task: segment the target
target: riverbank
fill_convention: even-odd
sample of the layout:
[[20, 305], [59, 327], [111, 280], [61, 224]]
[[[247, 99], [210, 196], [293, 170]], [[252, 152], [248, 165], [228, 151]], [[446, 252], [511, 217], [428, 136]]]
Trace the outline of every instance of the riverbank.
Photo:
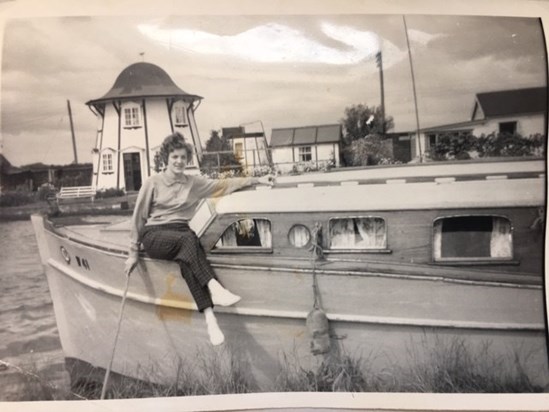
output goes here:
[[132, 213], [138, 193], [134, 193], [116, 197], [95, 199], [93, 203], [90, 199], [85, 199], [65, 200], [58, 205], [54, 202], [40, 201], [20, 206], [8, 207], [0, 207], [0, 221], [29, 220], [31, 215], [37, 213], [69, 215], [100, 215], [107, 214], [111, 215], [115, 214], [128, 215]]

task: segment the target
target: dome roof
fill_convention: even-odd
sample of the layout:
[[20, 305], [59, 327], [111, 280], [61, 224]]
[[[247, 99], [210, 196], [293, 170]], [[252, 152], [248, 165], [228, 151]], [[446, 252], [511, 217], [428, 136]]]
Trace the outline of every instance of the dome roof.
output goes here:
[[202, 99], [202, 97], [187, 93], [178, 87], [163, 69], [151, 63], [139, 62], [126, 67], [118, 76], [112, 88], [102, 97], [87, 102], [87, 105], [101, 103], [112, 100], [148, 97], [177, 97], [192, 101]]

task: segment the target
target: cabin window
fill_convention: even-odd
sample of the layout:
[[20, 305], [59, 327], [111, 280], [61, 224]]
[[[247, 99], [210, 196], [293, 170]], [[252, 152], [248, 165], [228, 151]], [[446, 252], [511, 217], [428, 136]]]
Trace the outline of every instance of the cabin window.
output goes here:
[[242, 143], [238, 142], [240, 143], [235, 143], [234, 149], [235, 153], [235, 157], [240, 160], [241, 159], [243, 158], [243, 143]]
[[139, 107], [136, 105], [137, 106], [125, 107], [124, 110], [124, 128], [140, 127]]
[[506, 218], [495, 216], [459, 216], [437, 219], [434, 224], [434, 260], [464, 260], [487, 259], [512, 259], [512, 230], [510, 221]]
[[102, 155], [102, 172], [105, 173], [112, 173], [114, 169], [113, 168], [113, 158], [112, 153], [105, 153], [103, 154]]
[[299, 157], [299, 161], [302, 162], [307, 162], [312, 160], [312, 150], [311, 146], [302, 146], [298, 148]]
[[263, 219], [251, 219], [241, 219], [233, 223], [226, 229], [221, 237], [216, 244], [214, 248], [236, 248], [241, 247], [264, 248], [272, 248], [271, 224], [269, 220]]
[[385, 249], [387, 245], [387, 238], [386, 225], [384, 219], [377, 217], [351, 217], [349, 218], [341, 218], [331, 219], [329, 223], [330, 249]]
[[184, 126], [188, 124], [187, 119], [186, 111], [184, 106], [181, 104], [182, 105], [178, 105], [174, 106], [174, 110], [175, 124], [177, 126]]
[[295, 247], [300, 248], [307, 246], [309, 243], [311, 236], [309, 229], [305, 226], [300, 224], [295, 224], [297, 225], [292, 226], [288, 234], [289, 241], [291, 245]]

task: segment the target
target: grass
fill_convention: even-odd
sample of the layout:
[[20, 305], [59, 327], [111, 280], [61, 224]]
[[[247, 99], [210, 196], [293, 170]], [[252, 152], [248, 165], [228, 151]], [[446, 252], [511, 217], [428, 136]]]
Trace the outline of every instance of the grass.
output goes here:
[[[523, 369], [529, 355], [519, 356], [519, 350], [512, 350], [507, 356], [495, 355], [490, 342], [486, 341], [473, 348], [462, 337], [425, 336], [418, 342], [410, 341], [405, 363], [389, 365], [382, 369], [374, 367], [377, 359], [372, 353], [367, 356], [359, 353], [349, 354], [339, 341], [329, 355], [312, 357], [305, 367], [295, 352], [289, 354], [283, 353], [279, 373], [271, 388], [262, 388], [268, 392], [408, 392], [431, 393], [535, 393], [549, 390], [533, 383]], [[168, 384], [162, 385], [112, 374], [107, 395], [111, 399], [253, 393], [259, 391], [250, 374], [248, 364], [238, 352], [226, 346], [221, 349], [201, 349], [187, 361], [180, 360], [175, 379]], [[60, 393], [58, 389], [47, 383], [36, 371], [31, 368], [26, 371], [21, 370], [25, 377], [21, 400], [100, 399], [103, 375], [96, 369], [82, 372], [73, 384], [71, 393]], [[154, 371], [142, 369], [142, 376], [160, 375]]]

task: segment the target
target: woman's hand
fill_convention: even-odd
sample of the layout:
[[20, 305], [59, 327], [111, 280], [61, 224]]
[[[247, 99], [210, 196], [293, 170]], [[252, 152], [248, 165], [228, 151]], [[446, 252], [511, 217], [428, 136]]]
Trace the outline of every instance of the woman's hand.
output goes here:
[[274, 175], [268, 174], [270, 175], [266, 175], [256, 179], [258, 184], [273, 186], [275, 182], [276, 179]]
[[137, 265], [139, 261], [139, 258], [135, 256], [131, 256], [126, 260], [125, 264], [124, 273], [129, 277], [131, 273], [135, 268]]

